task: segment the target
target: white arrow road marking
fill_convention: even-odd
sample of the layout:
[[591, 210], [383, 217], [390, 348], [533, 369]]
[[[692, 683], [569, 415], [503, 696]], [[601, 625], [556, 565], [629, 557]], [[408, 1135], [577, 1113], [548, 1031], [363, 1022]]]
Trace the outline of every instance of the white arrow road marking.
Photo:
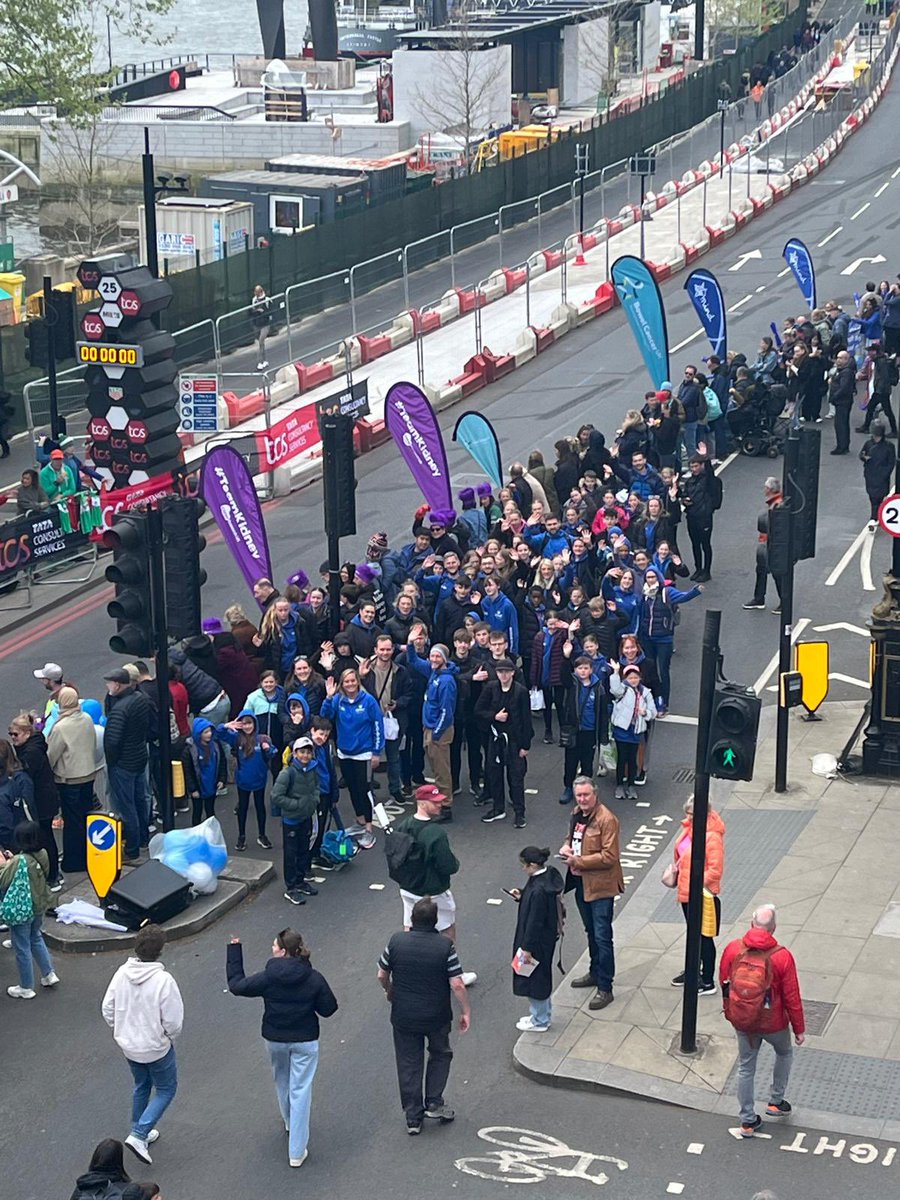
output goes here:
[[[771, 659], [762, 673], [753, 686], [753, 689], [758, 696], [766, 686], [773, 672], [777, 669], [779, 658], [779, 654], [776, 652]], [[809, 618], [802, 618], [796, 622], [791, 635], [791, 643], [796, 642], [800, 635], [811, 622]]]
[[843, 226], [840, 225], [817, 244], [817, 247], [823, 247], [827, 244], [843, 230]]
[[862, 265], [866, 263], [877, 264], [887, 261], [884, 256], [879, 254], [873, 257], [861, 257], [854, 260], [845, 268], [840, 272], [844, 276], [851, 276], [857, 273]]
[[[736, 1139], [743, 1141], [740, 1127], [732, 1127], [727, 1131]], [[762, 1133], [756, 1132], [753, 1137], [771, 1140], [773, 1135], [766, 1133]]]
[[759, 260], [763, 258], [761, 250], [756, 249], [752, 251], [743, 253], [739, 257], [736, 263], [728, 268], [732, 272], [737, 271], [750, 260]]
[[849, 632], [855, 633], [866, 638], [870, 637], [869, 631], [861, 627], [844, 622], [836, 622], [813, 627], [814, 631], [823, 633], [838, 630], [845, 630]]
[[[861, 557], [860, 567], [863, 589], [869, 591], [876, 590], [871, 578], [871, 555], [873, 539], [866, 525], [859, 533], [825, 581], [825, 586], [834, 586], [846, 568], [860, 549], [864, 547]], [[869, 543], [866, 548], [866, 539]]]
[[108, 833], [110, 833], [112, 828], [108, 823], [102, 827], [96, 827], [92, 829], [91, 836], [91, 841], [94, 846], [100, 847]]
[[667, 815], [661, 814], [653, 818], [653, 823], [659, 826], [672, 821], [673, 819], [672, 817]]

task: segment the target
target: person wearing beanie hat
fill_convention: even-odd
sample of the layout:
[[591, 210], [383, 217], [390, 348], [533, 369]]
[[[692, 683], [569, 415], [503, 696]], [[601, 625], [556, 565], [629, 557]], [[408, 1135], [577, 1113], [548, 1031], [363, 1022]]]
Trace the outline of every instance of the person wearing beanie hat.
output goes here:
[[203, 633], [209, 636], [213, 636], [223, 634], [225, 630], [221, 620], [217, 617], [207, 618], [202, 620], [201, 627]]
[[[460, 543], [451, 532], [455, 522], [456, 516], [453, 510], [439, 510], [430, 513], [429, 526], [425, 527], [423, 522], [427, 511], [427, 505], [424, 510], [420, 508], [416, 513], [413, 525], [413, 535], [418, 536], [420, 532], [427, 532], [430, 539], [432, 554], [444, 554], [451, 551], [461, 555]], [[467, 534], [467, 529], [463, 527]]]
[[289, 586], [295, 586], [304, 594], [308, 589], [310, 581], [307, 573], [303, 569], [299, 569], [287, 578], [286, 583]]
[[488, 517], [486, 510], [477, 504], [475, 490], [471, 488], [464, 488], [457, 494], [463, 507], [459, 517], [459, 523], [465, 525], [469, 534], [469, 543], [473, 546], [482, 546], [487, 539], [489, 531]]
[[407, 664], [411, 670], [427, 680], [422, 715], [425, 749], [437, 787], [445, 798], [440, 820], [452, 821], [452, 799], [453, 795], [450, 756], [450, 748], [454, 738], [454, 723], [458, 692], [458, 669], [450, 660], [450, 653], [446, 645], [437, 643], [430, 648], [428, 660], [421, 658], [414, 647], [415, 631], [410, 631], [407, 647]]
[[494, 680], [484, 685], [476, 705], [476, 717], [489, 732], [485, 757], [486, 791], [492, 799], [492, 809], [481, 818], [483, 823], [492, 823], [504, 820], [506, 816], [505, 788], [508, 784], [517, 829], [525, 827], [525, 796], [524, 785], [527, 768], [527, 759], [533, 737], [533, 726], [528, 692], [524, 685], [516, 681], [515, 663], [509, 658], [501, 657], [493, 662]]
[[388, 537], [386, 532], [376, 532], [369, 538], [366, 548], [366, 558], [372, 561], [380, 561], [388, 549]]

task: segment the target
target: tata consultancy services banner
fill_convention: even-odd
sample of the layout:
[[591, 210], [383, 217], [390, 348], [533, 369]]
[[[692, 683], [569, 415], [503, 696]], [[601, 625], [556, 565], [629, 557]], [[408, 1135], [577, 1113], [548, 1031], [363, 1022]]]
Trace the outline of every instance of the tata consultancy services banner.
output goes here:
[[269, 471], [316, 447], [321, 441], [318, 423], [317, 405], [312, 403], [292, 413], [278, 422], [269, 429], [256, 432], [256, 439], [261, 471]]

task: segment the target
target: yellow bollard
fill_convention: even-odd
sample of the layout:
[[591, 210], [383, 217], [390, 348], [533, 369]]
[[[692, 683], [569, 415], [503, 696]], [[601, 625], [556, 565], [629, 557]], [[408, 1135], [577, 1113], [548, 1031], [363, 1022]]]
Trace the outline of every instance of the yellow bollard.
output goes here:
[[183, 798], [186, 794], [183, 764], [179, 761], [172, 761], [171, 766], [172, 794], [175, 799]]

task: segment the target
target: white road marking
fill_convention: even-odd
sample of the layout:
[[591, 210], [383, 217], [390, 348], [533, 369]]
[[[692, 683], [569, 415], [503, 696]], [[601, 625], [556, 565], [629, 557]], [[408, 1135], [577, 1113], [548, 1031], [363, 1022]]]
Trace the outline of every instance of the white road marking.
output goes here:
[[637, 801], [635, 807], [650, 807], [650, 802], [642, 801]]
[[828, 678], [856, 686], [868, 691], [871, 687], [869, 680], [863, 680], [840, 673], [835, 672], [829, 674]]
[[713, 471], [716, 476], [720, 475], [729, 464], [739, 457], [739, 451], [734, 451]]
[[670, 713], [667, 713], [664, 719], [666, 724], [697, 725], [699, 719], [694, 716], [683, 716]]
[[702, 335], [704, 331], [701, 329], [692, 334], [681, 342], [671, 348], [671, 353], [674, 353], [683, 348]]
[[874, 544], [874, 530], [872, 535], [863, 547], [860, 556], [860, 566], [863, 590], [872, 591], [876, 590], [872, 577], [871, 557]]
[[761, 285], [755, 289], [755, 294], [759, 294], [765, 290], [765, 285]]
[[760, 260], [763, 256], [761, 250], [757, 249], [751, 251], [742, 253], [739, 257], [736, 263], [727, 269], [732, 272], [740, 270], [747, 261], [754, 260]]
[[839, 224], [839, 226], [818, 243], [817, 242], [817, 247], [822, 247], [827, 244], [843, 230], [843, 226]]
[[486, 902], [489, 905], [498, 906], [502, 905], [502, 899], [494, 898], [488, 898]]
[[876, 264], [882, 263], [886, 261], [885, 257], [879, 254], [873, 257], [861, 257], [854, 260], [845, 268], [841, 272], [841, 276], [851, 276], [857, 273], [863, 264], [867, 263]]
[[900, 167], [898, 167], [891, 173], [891, 179], [897, 178], [900, 173]]
[[825, 586], [834, 586], [846, 568], [859, 550], [868, 535], [868, 528], [864, 527], [849, 547], [825, 581]]
[[[736, 1140], [741, 1140], [742, 1136], [740, 1127], [731, 1127], [728, 1131]], [[770, 1134], [758, 1132], [754, 1134], [754, 1138], [759, 1138], [772, 1140], [772, 1135]]]
[[790, 267], [786, 267], [778, 273], [777, 278], [781, 278], [785, 276], [789, 273], [791, 269]]
[[373, 883], [369, 885], [369, 890], [379, 891], [384, 890], [385, 886], [384, 884], [377, 883]]
[[870, 202], [865, 202], [850, 218], [850, 220], [854, 220], [867, 210], [870, 206]]
[[729, 313], [733, 313], [743, 306], [748, 300], [752, 299], [752, 294], [747, 294], [740, 300], [733, 305], [728, 310]]
[[836, 622], [813, 627], [815, 632], [828, 632], [840, 629], [855, 633], [867, 638], [870, 637], [869, 631], [861, 627], [844, 622]]
[[653, 822], [657, 827], [672, 822], [673, 818], [670, 816], [661, 814], [653, 817]]
[[876, 198], [880, 197], [883, 193], [890, 185], [890, 180], [888, 180], [879, 187], [874, 193], [874, 197]]
[[[753, 686], [753, 689], [758, 696], [766, 686], [770, 677], [777, 668], [780, 654], [776, 652], [771, 659], [762, 673]], [[809, 618], [802, 618], [796, 622], [791, 635], [791, 640], [792, 644], [796, 642], [801, 634], [811, 622]]]
[[685, 1185], [682, 1183], [673, 1181], [668, 1183], [666, 1190], [667, 1194], [679, 1195], [684, 1192]]
[[550, 1176], [581, 1180], [599, 1186], [605, 1185], [610, 1178], [603, 1166], [614, 1167], [621, 1171], [628, 1170], [628, 1162], [614, 1157], [573, 1149], [556, 1137], [532, 1130], [513, 1127], [493, 1126], [478, 1130], [478, 1139], [503, 1149], [483, 1150], [482, 1157], [466, 1157], [455, 1160], [455, 1168], [469, 1175], [506, 1184], [543, 1182]]
[[705, 1147], [704, 1143], [692, 1142], [686, 1148], [686, 1153], [696, 1155], [701, 1155]]

